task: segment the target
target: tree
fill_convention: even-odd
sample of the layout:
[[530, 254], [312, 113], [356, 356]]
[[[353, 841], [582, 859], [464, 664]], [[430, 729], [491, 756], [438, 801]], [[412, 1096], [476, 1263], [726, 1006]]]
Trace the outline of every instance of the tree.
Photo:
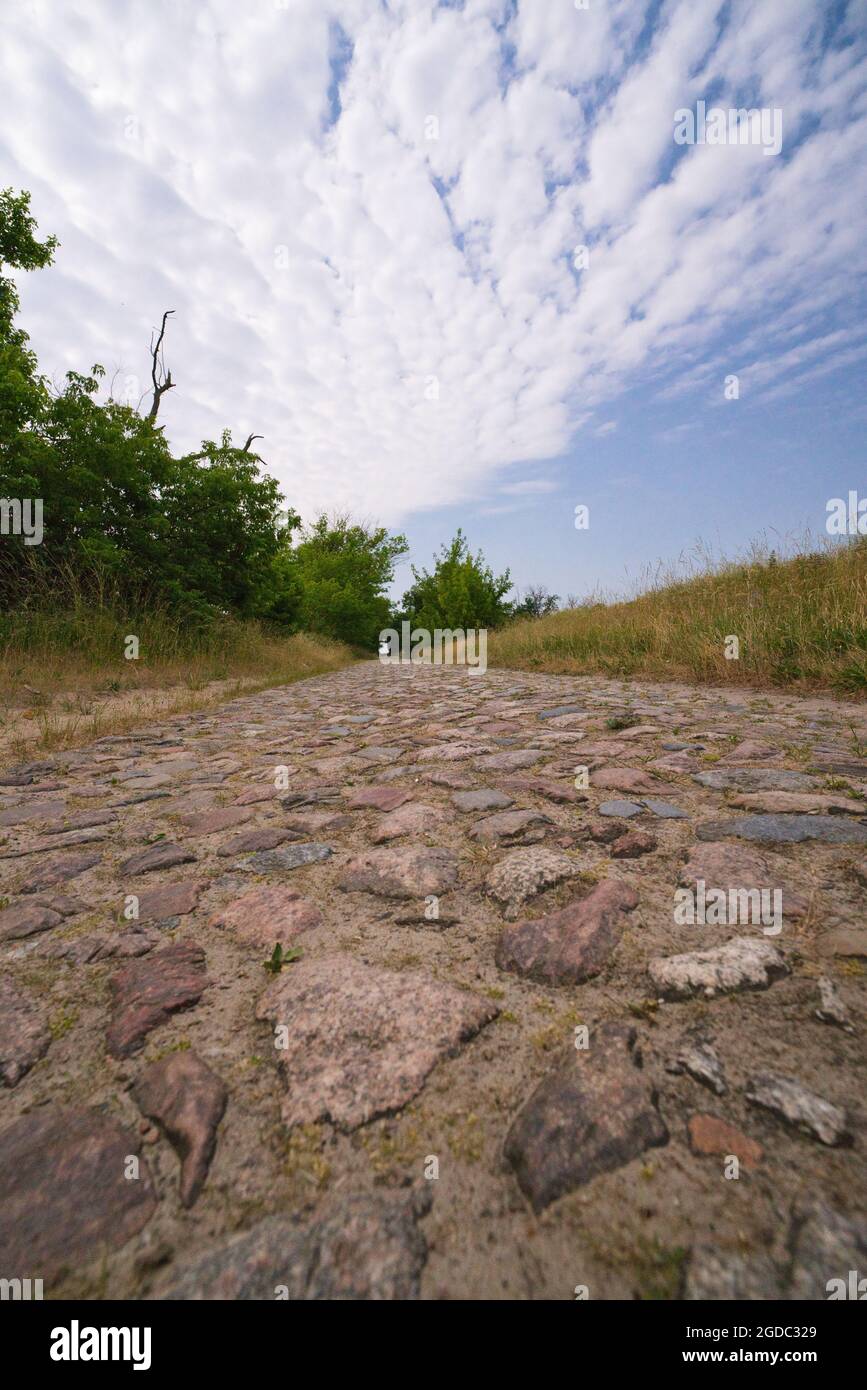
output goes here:
[[168, 486], [175, 465], [162, 434], [156, 432], [131, 407], [112, 401], [102, 405], [95, 399], [104, 370], [97, 364], [88, 376], [69, 371], [63, 392], [50, 399], [37, 430], [39, 446], [26, 495], [44, 498], [46, 538], [38, 557], [49, 565], [60, 562], [82, 572], [102, 571], [123, 588], [134, 582], [151, 589], [158, 584], [166, 556], [167, 525], [161, 499], [163, 489]]
[[166, 371], [163, 356], [163, 343], [165, 338], [167, 318], [174, 314], [175, 310], [166, 310], [163, 314], [161, 327], [155, 341], [152, 336], [150, 349], [151, 355], [151, 374], [153, 389], [152, 402], [148, 418], [152, 424], [156, 421], [161, 400], [164, 394], [175, 387], [176, 383], [172, 380], [171, 371]]
[[292, 510], [281, 514], [282, 497], [276, 480], [267, 475], [261, 476], [258, 457], [232, 444], [230, 431], [224, 431], [220, 444], [205, 440], [199, 453], [176, 461], [170, 482], [162, 493], [162, 507], [167, 527], [166, 546], [167, 577], [180, 604], [186, 591], [193, 591], [214, 607], [227, 608], [243, 617], [278, 616], [279, 557], [289, 546], [291, 532], [301, 520]]
[[330, 519], [322, 515], [302, 532], [288, 567], [294, 574], [296, 591], [300, 596], [297, 619], [302, 629], [321, 633], [353, 644], [370, 648], [376, 643], [379, 633], [390, 623], [390, 603], [384, 590], [393, 578], [395, 562], [409, 549], [404, 535], [389, 535], [386, 529], [366, 524], [353, 524], [345, 515]]
[[0, 191], [0, 464], [1, 494], [22, 496], [22, 491], [6, 486], [6, 480], [29, 477], [28, 461], [35, 441], [27, 437], [27, 431], [40, 420], [49, 400], [47, 385], [38, 373], [35, 355], [28, 345], [28, 335], [13, 324], [20, 304], [15, 282], [3, 273], [5, 268], [31, 270], [50, 265], [58, 242], [53, 236], [40, 243], [35, 236], [36, 223], [30, 212], [30, 195], [26, 192], [15, 194], [11, 187]]
[[145, 414], [113, 399], [98, 400], [104, 370], [97, 364], [87, 374], [68, 372], [63, 390], [52, 393], [39, 373], [25, 333], [13, 325], [19, 303], [14, 282], [2, 275], [3, 268], [34, 269], [50, 265], [57, 240], [37, 241], [27, 193], [0, 192], [0, 496], [44, 501], [43, 543], [25, 550], [23, 538], [13, 536], [0, 548], [0, 601], [7, 606], [32, 602], [34, 593], [58, 599], [57, 574], [70, 577], [75, 591], [120, 604], [160, 601], [198, 622], [225, 613], [268, 619], [285, 627], [304, 627], [370, 648], [391, 617], [386, 588], [393, 578], [395, 561], [407, 551], [406, 539], [378, 527], [319, 517], [293, 550], [290, 537], [301, 521], [294, 511], [284, 508], [277, 482], [267, 475], [253, 445], [261, 436], [251, 432], [239, 448], [226, 430], [219, 441], [205, 440], [197, 452], [175, 458], [157, 421], [162, 396], [176, 385], [162, 355], [171, 310], [166, 310], [149, 343], [153, 394]]
[[[35, 238], [36, 222], [30, 212], [30, 194], [25, 190], [16, 195], [10, 187], [0, 191], [0, 266], [29, 270], [43, 268], [51, 264], [54, 252], [59, 244], [56, 237], [50, 236], [42, 243]], [[19, 298], [13, 281], [0, 274], [0, 333], [5, 341], [12, 332], [12, 324], [19, 307]], [[28, 336], [21, 330], [16, 330], [17, 336], [24, 342]]]
[[63, 391], [52, 393], [40, 375], [25, 333], [13, 324], [20, 304], [14, 282], [2, 274], [3, 267], [34, 270], [51, 264], [56, 238], [37, 241], [27, 193], [0, 192], [0, 497], [43, 500], [44, 537], [41, 545], [26, 550], [21, 537], [5, 537], [0, 556], [0, 600], [7, 606], [31, 601], [34, 593], [56, 592], [57, 572], [72, 576], [80, 593], [90, 588], [121, 603], [156, 598], [203, 620], [224, 611], [291, 622], [299, 604], [285, 560], [299, 516], [283, 509], [277, 481], [261, 474], [261, 459], [250, 451], [255, 434], [239, 449], [225, 431], [220, 442], [205, 441], [198, 453], [175, 459], [156, 421], [160, 398], [175, 385], [161, 358], [169, 310], [151, 344], [153, 398], [147, 417], [122, 402], [97, 400], [104, 370], [96, 364], [88, 374], [69, 371]]
[[514, 617], [538, 618], [557, 611], [559, 603], [559, 595], [550, 594], [544, 586], [529, 586], [525, 591], [522, 600], [514, 607]]
[[467, 542], [460, 527], [451, 543], [441, 547], [432, 572], [412, 568], [414, 582], [403, 598], [404, 615], [416, 626], [432, 632], [437, 629], [478, 629], [498, 626], [511, 616], [512, 608], [504, 599], [512, 585], [508, 569], [503, 575], [495, 576], [480, 551], [475, 557], [470, 552]]

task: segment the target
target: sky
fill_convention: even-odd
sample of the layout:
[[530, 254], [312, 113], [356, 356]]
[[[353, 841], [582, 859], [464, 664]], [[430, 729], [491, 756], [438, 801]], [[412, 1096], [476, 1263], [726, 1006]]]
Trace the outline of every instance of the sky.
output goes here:
[[[867, 0], [260, 0], [4, 0], [0, 14], [0, 185], [29, 188], [41, 232], [61, 239], [54, 267], [21, 278], [22, 324], [52, 380], [101, 362], [114, 397], [149, 406], [149, 339], [164, 310], [172, 308], [165, 355], [177, 387], [163, 398], [159, 419], [178, 452], [231, 428], [238, 443], [255, 430], [261, 456], [302, 518], [337, 510], [405, 532], [411, 551], [395, 580], [397, 593], [459, 526], [498, 572], [509, 568], [518, 590], [540, 583], [562, 596], [625, 592], [702, 546], [732, 557], [760, 536], [781, 547], [791, 535], [824, 534], [827, 499], [867, 489], [864, 440], [867, 421]], [[700, 102], [706, 111], [757, 110], [757, 118], [701, 131]], [[684, 139], [684, 110], [703, 141]], [[577, 505], [590, 509], [587, 529], [575, 527]]]

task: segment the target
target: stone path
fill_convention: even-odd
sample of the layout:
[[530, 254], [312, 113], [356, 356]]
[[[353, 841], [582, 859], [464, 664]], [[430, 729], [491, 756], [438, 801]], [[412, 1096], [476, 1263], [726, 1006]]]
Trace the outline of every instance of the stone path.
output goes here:
[[[546, 1298], [683, 1297], [826, 1298], [826, 1281], [867, 1269], [864, 1084], [867, 933], [867, 716], [863, 705], [600, 679], [386, 667], [371, 662], [0, 773], [0, 1277], [42, 1278], [51, 1294], [95, 1298]], [[755, 916], [762, 890], [780, 893], [778, 915]]]

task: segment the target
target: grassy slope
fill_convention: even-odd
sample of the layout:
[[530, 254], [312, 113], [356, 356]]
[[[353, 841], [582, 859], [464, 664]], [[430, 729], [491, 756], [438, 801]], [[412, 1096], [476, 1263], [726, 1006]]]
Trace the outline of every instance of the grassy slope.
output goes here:
[[[565, 673], [594, 673], [763, 687], [781, 685], [803, 689], [831, 689], [847, 697], [867, 695], [867, 543], [861, 540], [779, 561], [760, 556], [748, 562], [708, 566], [684, 580], [665, 576], [633, 600], [614, 603], [591, 603], [535, 620], [519, 621], [489, 636], [490, 665]], [[724, 646], [729, 634], [740, 638], [740, 659], [726, 660]]]
[[[186, 627], [168, 614], [153, 610], [131, 616], [82, 602], [61, 610], [43, 609], [0, 615], [0, 761], [23, 758], [54, 749], [79, 745], [104, 734], [122, 733], [170, 713], [203, 708], [239, 694], [343, 668], [358, 657], [349, 647], [322, 637], [299, 634], [286, 638], [271, 634], [256, 623], [225, 619], [206, 629]], [[125, 642], [130, 633], [139, 637], [139, 659], [125, 659]]]

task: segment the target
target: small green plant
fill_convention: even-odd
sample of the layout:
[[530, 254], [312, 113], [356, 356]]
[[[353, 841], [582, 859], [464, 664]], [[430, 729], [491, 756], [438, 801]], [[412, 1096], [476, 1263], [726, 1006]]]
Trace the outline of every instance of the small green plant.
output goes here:
[[639, 1242], [635, 1260], [635, 1268], [639, 1296], [642, 1301], [665, 1301], [677, 1299], [681, 1293], [684, 1268], [689, 1251], [683, 1246], [664, 1246], [657, 1237], [650, 1240], [642, 1238]]
[[79, 1016], [77, 1008], [61, 1009], [53, 1013], [49, 1021], [49, 1028], [52, 1038], [56, 1041], [68, 1033], [77, 1021]]
[[275, 975], [280, 973], [284, 965], [290, 964], [299, 959], [302, 953], [299, 949], [291, 946], [285, 949], [279, 943], [275, 945], [271, 958], [263, 963], [266, 970], [270, 973]]
[[605, 722], [606, 729], [613, 731], [620, 731], [635, 725], [636, 721], [635, 717], [627, 714], [609, 717]]
[[645, 998], [639, 1002], [629, 1001], [627, 1006], [631, 1015], [646, 1021], [652, 1025], [656, 1023], [655, 1015], [659, 1006], [657, 999]]
[[838, 776], [826, 776], [824, 783], [825, 790], [832, 792], [841, 792], [851, 797], [862, 797], [863, 793], [851, 787], [847, 780]]
[[859, 733], [854, 724], [848, 723], [855, 756], [860, 757], [867, 755], [867, 742], [860, 737]]
[[190, 1040], [186, 1038], [182, 1038], [176, 1041], [171, 1042], [147, 1055], [148, 1062], [152, 1062], [157, 1061], [173, 1053], [189, 1051], [192, 1045]]

